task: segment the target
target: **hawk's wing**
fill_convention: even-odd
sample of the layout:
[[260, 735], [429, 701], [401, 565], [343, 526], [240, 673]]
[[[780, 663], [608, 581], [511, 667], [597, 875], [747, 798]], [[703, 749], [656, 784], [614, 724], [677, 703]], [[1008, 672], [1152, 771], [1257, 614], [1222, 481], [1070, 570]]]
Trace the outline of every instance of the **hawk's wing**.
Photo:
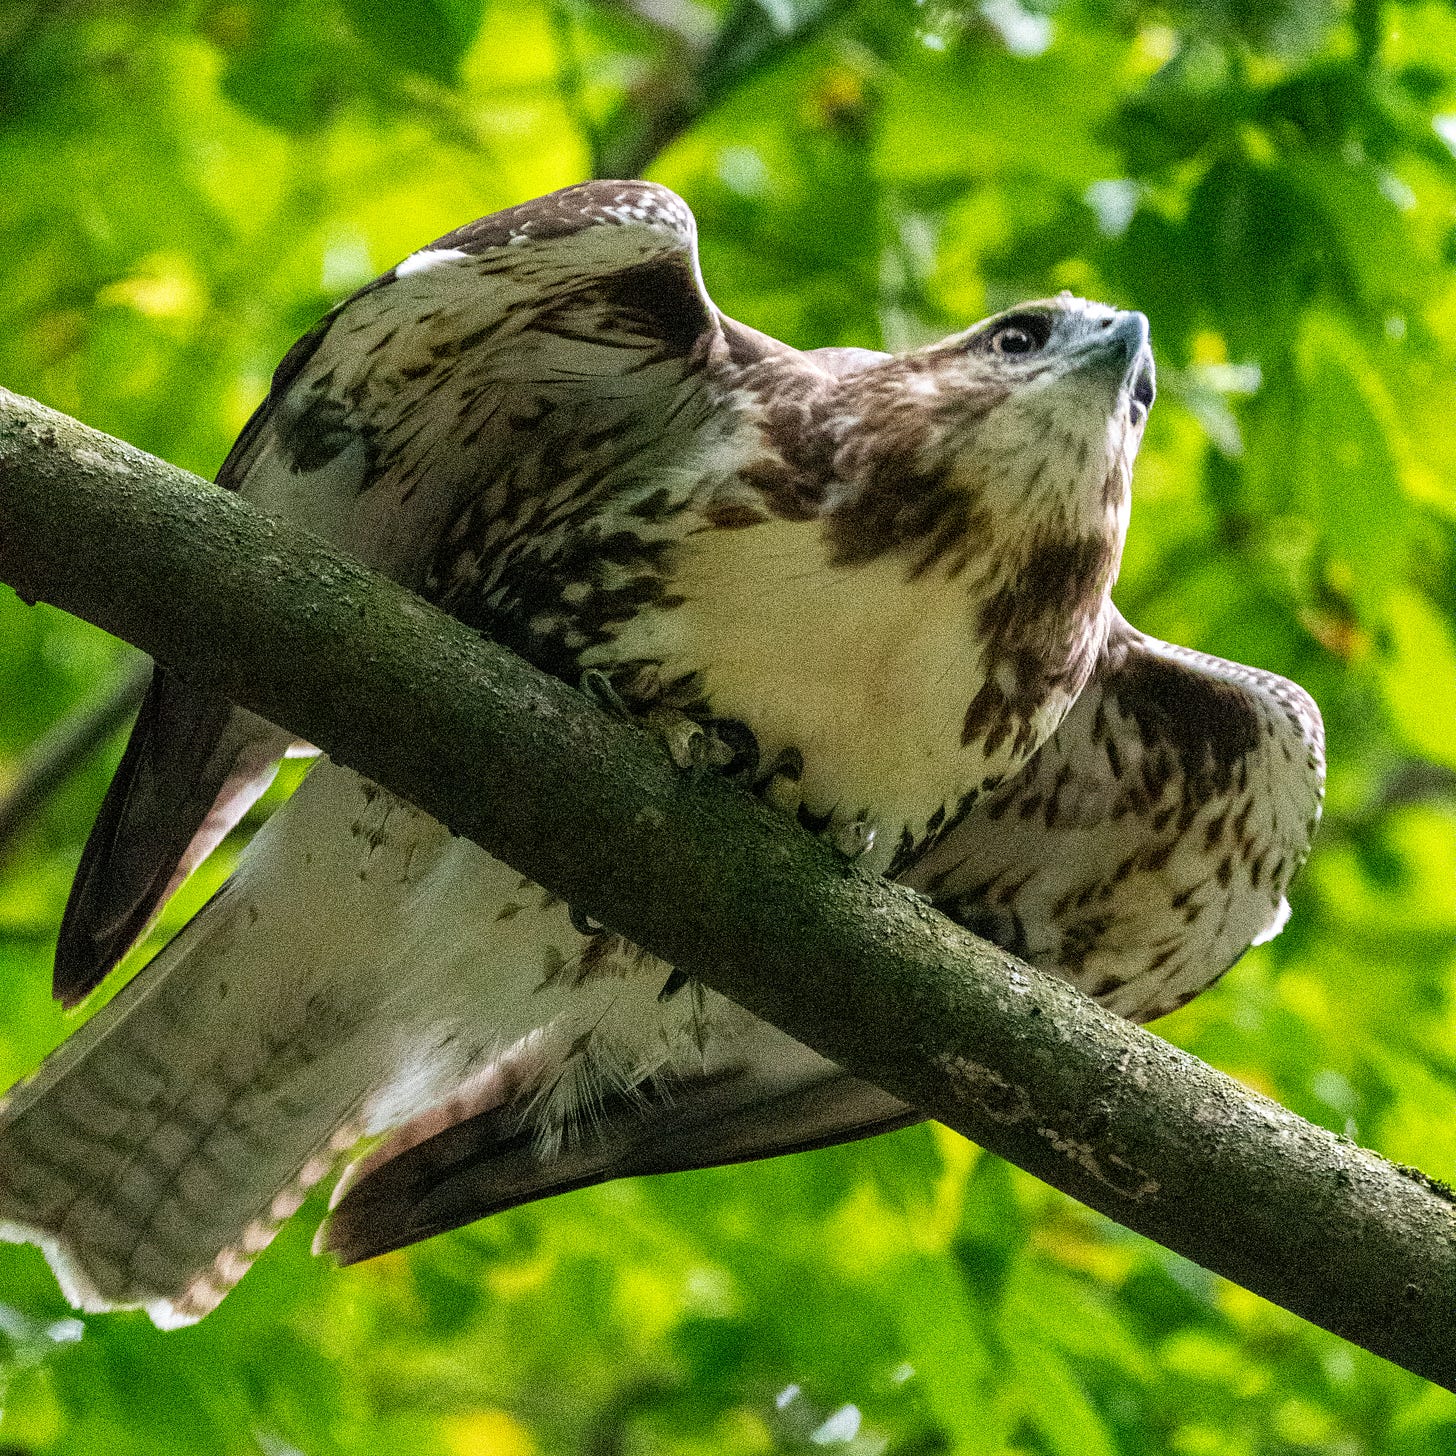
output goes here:
[[272, 781], [278, 758], [289, 748], [293, 737], [254, 715], [157, 667], [128, 743], [83, 850], [60, 927], [53, 980], [54, 995], [70, 1007], [82, 999], [123, 956], [190, 872], [215, 848]]
[[871, 1084], [860, 1081], [769, 1024], [745, 1015], [743, 1034], [716, 1040], [706, 1051], [704, 1064], [680, 1081], [649, 1084], [606, 1098], [594, 1117], [547, 1157], [537, 1145], [520, 1104], [506, 1097], [473, 1114], [455, 1104], [404, 1126], [378, 1152], [345, 1174], [317, 1243], [347, 1264], [390, 1251], [524, 1203], [620, 1177], [712, 1167], [817, 1148], [906, 1127], [924, 1115]]
[[902, 877], [966, 927], [1046, 970], [1056, 971], [1118, 1013], [1143, 1022], [1179, 1007], [1227, 970], [1248, 946], [1276, 935], [1287, 917], [1286, 889], [1307, 855], [1320, 812], [1324, 771], [1323, 730], [1317, 706], [1301, 689], [1281, 677], [1152, 639], [1136, 631], [1114, 612], [1107, 645], [1093, 679], [1054, 735], [1018, 776], [981, 801]]
[[[452, 593], [476, 589], [481, 560], [505, 554], [505, 537], [546, 539], [571, 511], [682, 452], [722, 399], [708, 383], [708, 362], [725, 348], [721, 321], [700, 284], [693, 215], [674, 193], [647, 183], [599, 182], [573, 187], [471, 223], [417, 252], [335, 309], [291, 349], [219, 474], [219, 483], [339, 544], [372, 566], [449, 604]], [[186, 873], [226, 834], [266, 786], [290, 736], [159, 669], [83, 855], [56, 949], [55, 993], [72, 1004], [93, 988], [136, 940]], [[768, 345], [750, 331], [730, 324], [735, 360]]]

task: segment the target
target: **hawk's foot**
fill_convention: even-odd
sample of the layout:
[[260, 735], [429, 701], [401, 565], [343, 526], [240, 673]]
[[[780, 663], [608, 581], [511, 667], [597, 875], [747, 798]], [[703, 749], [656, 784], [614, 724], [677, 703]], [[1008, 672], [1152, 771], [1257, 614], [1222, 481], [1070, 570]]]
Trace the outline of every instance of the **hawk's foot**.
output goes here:
[[673, 761], [679, 768], [696, 773], [706, 772], [716, 766], [714, 757], [721, 758], [703, 725], [678, 710], [659, 706], [649, 710], [642, 720], [644, 725], [663, 743]]
[[630, 722], [637, 721], [635, 716], [627, 706], [607, 674], [595, 668], [588, 668], [581, 673], [577, 688], [611, 716]]
[[592, 938], [604, 932], [605, 928], [602, 924], [593, 922], [585, 913], [573, 904], [567, 904], [569, 923], [577, 932], [585, 937]]
[[657, 706], [645, 714], [644, 724], [663, 741], [674, 761], [679, 767], [698, 774], [713, 773], [732, 778], [751, 777], [758, 764], [757, 740], [749, 728], [737, 720], [715, 718], [696, 720], [674, 708]]
[[714, 746], [715, 769], [725, 777], [751, 783], [757, 774], [760, 760], [760, 752], [756, 736], [746, 723], [736, 719], [724, 718], [704, 719], [702, 725]]
[[697, 773], [713, 772], [732, 777], [751, 777], [756, 771], [759, 759], [757, 741], [749, 726], [735, 719], [715, 718], [696, 720], [677, 708], [659, 703], [643, 711], [633, 711], [607, 673], [590, 667], [581, 673], [578, 689], [611, 716], [644, 726], [661, 740], [677, 767]]
[[658, 1002], [667, 1002], [690, 983], [690, 977], [684, 972], [674, 967], [658, 994]]
[[851, 863], [859, 862], [875, 848], [877, 828], [866, 819], [835, 822], [829, 815], [816, 815], [805, 805], [803, 797], [804, 758], [799, 748], [791, 746], [780, 750], [766, 770], [753, 781], [756, 794], [773, 809], [798, 823], [822, 840]]

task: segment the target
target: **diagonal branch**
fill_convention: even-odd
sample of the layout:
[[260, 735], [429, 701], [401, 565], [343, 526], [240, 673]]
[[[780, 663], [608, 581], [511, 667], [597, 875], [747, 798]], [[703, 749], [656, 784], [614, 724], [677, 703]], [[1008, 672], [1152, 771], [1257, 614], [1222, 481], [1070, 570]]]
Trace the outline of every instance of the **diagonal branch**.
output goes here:
[[677, 774], [656, 741], [601, 714], [581, 696], [304, 532], [259, 514], [238, 498], [54, 412], [0, 390], [0, 576], [28, 600], [46, 599], [134, 642], [165, 663], [278, 721], [419, 805], [552, 890], [841, 1063], [1120, 1222], [1449, 1389], [1456, 1389], [1456, 1216], [1449, 1191], [1314, 1126], [946, 921], [910, 891], [847, 867], [820, 844], [726, 784]]

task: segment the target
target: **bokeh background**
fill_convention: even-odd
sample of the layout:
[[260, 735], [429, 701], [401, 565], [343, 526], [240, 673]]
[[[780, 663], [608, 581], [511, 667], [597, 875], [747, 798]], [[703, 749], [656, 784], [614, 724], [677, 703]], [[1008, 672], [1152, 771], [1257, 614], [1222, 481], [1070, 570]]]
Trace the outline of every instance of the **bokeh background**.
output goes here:
[[[187, 3], [0, 2], [0, 382], [206, 475], [215, 470], [288, 344], [333, 302], [433, 236], [476, 216], [590, 175], [647, 175], [678, 188], [699, 214], [705, 278], [725, 311], [796, 344], [909, 347], [1020, 299], [1067, 287], [1150, 315], [1162, 386], [1137, 473], [1133, 525], [1117, 601], [1144, 630], [1294, 676], [1321, 701], [1330, 734], [1329, 812], [1287, 932], [1157, 1031], [1316, 1121], [1444, 1179], [1456, 1174], [1456, 14], [1451, 3], [1005, 1], [954, 7], [875, 0], [201, 0]], [[192, 1330], [160, 1335], [139, 1314], [75, 1319], [34, 1250], [0, 1246], [0, 1449], [17, 1453], [501, 1456], [811, 1452], [904, 1456], [1412, 1456], [1456, 1451], [1456, 1400], [1114, 1226], [940, 1129], [923, 1127], [870, 1143], [756, 1166], [613, 1185], [527, 1208], [346, 1273], [308, 1256], [316, 1199], [219, 1312]], [[56, 925], [82, 841], [120, 745], [116, 736], [0, 839], [0, 1085], [28, 1072], [68, 1030], [46, 987]], [[35, 765], [36, 744], [110, 692], [131, 653], [93, 629], [0, 591], [0, 803]], [[168, 914], [164, 935], [219, 881], [256, 814]]]

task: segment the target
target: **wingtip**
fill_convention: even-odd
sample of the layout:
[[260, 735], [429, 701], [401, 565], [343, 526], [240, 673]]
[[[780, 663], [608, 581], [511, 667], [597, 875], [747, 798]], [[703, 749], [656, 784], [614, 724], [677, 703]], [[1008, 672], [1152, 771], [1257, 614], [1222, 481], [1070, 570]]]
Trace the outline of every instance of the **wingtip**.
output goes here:
[[443, 1173], [459, 1159], [460, 1142], [481, 1119], [471, 1118], [464, 1124], [452, 1124], [419, 1141], [411, 1141], [411, 1124], [372, 1153], [347, 1165], [334, 1188], [328, 1213], [314, 1237], [313, 1253], [330, 1255], [341, 1268], [395, 1251], [457, 1225], [421, 1218], [422, 1204]]
[[70, 960], [63, 962], [58, 952], [52, 980], [52, 997], [68, 1012], [79, 1007], [105, 976], [107, 968], [97, 969], [94, 964], [83, 969]]
[[99, 965], [95, 954], [78, 954], [76, 948], [67, 942], [64, 932], [57, 944], [52, 981], [52, 997], [67, 1011], [75, 1010], [104, 978], [110, 967]]
[[388, 1182], [374, 1177], [356, 1186], [334, 1204], [316, 1232], [312, 1246], [314, 1255], [330, 1257], [338, 1267], [346, 1267], [398, 1250], [429, 1236], [433, 1229], [415, 1230], [408, 1197], [398, 1196]]
[[68, 1011], [76, 1008], [100, 985], [126, 954], [135, 938], [125, 933], [100, 935], [83, 931], [79, 927], [92, 918], [84, 883], [79, 873], [63, 917], [56, 944], [52, 981], [52, 996]]

